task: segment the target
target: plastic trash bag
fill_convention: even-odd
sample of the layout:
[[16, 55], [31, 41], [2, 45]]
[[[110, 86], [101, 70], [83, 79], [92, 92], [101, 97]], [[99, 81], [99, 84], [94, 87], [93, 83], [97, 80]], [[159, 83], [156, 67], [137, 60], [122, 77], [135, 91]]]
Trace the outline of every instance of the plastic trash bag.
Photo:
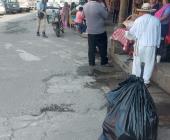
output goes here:
[[109, 110], [104, 121], [103, 126], [103, 132], [99, 139], [100, 140], [156, 140], [157, 138], [158, 121], [158, 117], [155, 105], [151, 96], [149, 92], [145, 86], [143, 81], [142, 79], [132, 75], [125, 81], [121, 83], [120, 83], [118, 88], [110, 92], [106, 95], [106, 97], [108, 101], [108, 110]]

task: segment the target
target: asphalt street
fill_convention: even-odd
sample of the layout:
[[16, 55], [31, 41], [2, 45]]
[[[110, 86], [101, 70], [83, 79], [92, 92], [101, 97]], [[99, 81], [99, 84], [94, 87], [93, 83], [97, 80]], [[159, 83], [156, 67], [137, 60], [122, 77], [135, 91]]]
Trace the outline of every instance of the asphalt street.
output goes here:
[[105, 85], [103, 84], [97, 87], [96, 80], [92, 77], [87, 76], [88, 61], [87, 52], [87, 39], [81, 37], [73, 31], [69, 29], [66, 29], [64, 35], [59, 38], [56, 37], [52, 29], [52, 25], [47, 25], [47, 32], [48, 38], [38, 37], [36, 35], [36, 13], [26, 13], [24, 14], [8, 15], [0, 18], [0, 92], [0, 140], [6, 140], [10, 139], [15, 140], [82, 140], [92, 140], [96, 139], [100, 136], [102, 129], [102, 123], [105, 116], [106, 110], [104, 107], [105, 102], [104, 93], [110, 89]]
[[[118, 83], [126, 77], [122, 71], [117, 65], [112, 68], [114, 69], [107, 70], [103, 73], [96, 71], [97, 77], [88, 77], [88, 59], [87, 54], [88, 50], [87, 39], [81, 37], [71, 29], [66, 29], [64, 35], [58, 38], [56, 36], [52, 29], [51, 24], [47, 25], [47, 32], [48, 38], [38, 37], [36, 35], [36, 12], [19, 14], [0, 16], [0, 140], [97, 140], [102, 131], [102, 124], [106, 114], [106, 108], [105, 93], [117, 86]], [[160, 123], [158, 136], [158, 140], [169, 140], [169, 120], [165, 114], [168, 109], [169, 97], [160, 88], [155, 85], [149, 89], [153, 97], [156, 104], [165, 103], [160, 109], [163, 115], [160, 114]]]

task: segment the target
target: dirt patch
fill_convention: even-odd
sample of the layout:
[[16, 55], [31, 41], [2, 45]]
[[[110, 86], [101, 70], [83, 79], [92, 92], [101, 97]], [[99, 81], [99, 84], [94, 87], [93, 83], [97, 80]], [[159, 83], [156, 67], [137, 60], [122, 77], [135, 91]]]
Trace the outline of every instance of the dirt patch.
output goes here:
[[52, 105], [46, 106], [41, 108], [40, 111], [41, 114], [45, 112], [74, 112], [76, 111], [71, 108], [72, 104], [63, 104], [59, 105], [55, 104], [50, 104]]

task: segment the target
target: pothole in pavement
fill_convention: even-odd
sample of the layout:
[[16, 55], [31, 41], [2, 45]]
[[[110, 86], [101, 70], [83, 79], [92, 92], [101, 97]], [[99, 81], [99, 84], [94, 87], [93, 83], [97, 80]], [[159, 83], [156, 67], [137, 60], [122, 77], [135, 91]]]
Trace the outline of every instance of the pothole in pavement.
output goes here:
[[[106, 68], [108, 67], [95, 66], [94, 71], [96, 76], [99, 75], [106, 75], [116, 72], [117, 70], [116, 71], [114, 67], [110, 67]], [[89, 66], [85, 65], [83, 66], [78, 67], [77, 72], [78, 75], [81, 76], [87, 76], [88, 74], [88, 72]]]
[[[126, 75], [119, 66], [115, 64], [113, 64], [113, 67], [104, 67], [103, 65], [103, 67], [99, 65], [96, 65], [94, 71], [95, 72], [94, 76], [97, 78], [105, 79], [103, 78], [105, 77], [112, 77], [116, 79], [122, 79], [122, 77], [124, 77]], [[86, 65], [78, 67], [77, 72], [78, 75], [82, 76], [86, 76], [88, 75], [88, 71], [89, 67], [88, 65]]]
[[55, 104], [50, 104], [52, 105], [48, 105], [46, 106], [41, 108], [40, 111], [41, 114], [45, 112], [75, 112], [75, 110], [70, 107], [74, 104], [63, 104], [59, 105]]
[[[85, 83], [84, 86], [85, 88], [89, 88], [96, 89], [96, 88], [100, 89], [103, 85], [106, 86], [110, 87], [112, 90], [112, 85], [114, 85], [114, 87], [118, 85], [118, 83], [124, 80], [128, 77], [128, 74], [124, 72], [120, 69], [120, 67], [115, 64], [113, 64], [113, 67], [109, 67], [103, 68], [100, 66], [96, 66], [94, 77], [94, 79], [97, 81], [89, 82]], [[85, 76], [89, 75], [88, 74], [88, 68], [90, 68], [86, 65], [84, 66], [80, 66], [77, 70], [78, 75]]]

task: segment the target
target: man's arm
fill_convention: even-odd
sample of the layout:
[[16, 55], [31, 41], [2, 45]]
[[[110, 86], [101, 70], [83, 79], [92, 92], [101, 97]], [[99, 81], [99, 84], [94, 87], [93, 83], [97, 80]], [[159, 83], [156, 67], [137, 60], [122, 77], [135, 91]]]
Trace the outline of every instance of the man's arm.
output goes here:
[[125, 38], [129, 39], [127, 40], [132, 40], [130, 41], [137, 39], [133, 36], [134, 35], [129, 32], [129, 31], [125, 31]]
[[136, 40], [136, 34], [137, 22], [139, 21], [135, 20], [133, 25], [130, 29], [130, 30], [125, 32], [125, 37], [130, 40]]
[[108, 17], [108, 15], [107, 8], [102, 6], [101, 4], [100, 8], [101, 16], [104, 18], [102, 19], [107, 19]]

